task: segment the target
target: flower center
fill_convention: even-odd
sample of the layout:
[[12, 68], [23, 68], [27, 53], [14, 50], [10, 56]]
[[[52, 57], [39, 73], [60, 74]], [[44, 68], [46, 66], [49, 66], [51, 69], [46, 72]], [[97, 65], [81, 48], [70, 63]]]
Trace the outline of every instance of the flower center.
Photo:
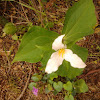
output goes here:
[[58, 55], [61, 56], [62, 54], [62, 58], [65, 53], [65, 49], [61, 49], [59, 50], [58, 51]]

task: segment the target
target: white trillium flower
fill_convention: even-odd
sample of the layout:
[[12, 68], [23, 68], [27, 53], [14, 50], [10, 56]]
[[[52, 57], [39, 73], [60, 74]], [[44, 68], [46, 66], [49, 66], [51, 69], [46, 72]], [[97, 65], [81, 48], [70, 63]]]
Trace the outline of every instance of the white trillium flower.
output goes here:
[[62, 36], [57, 36], [59, 37], [55, 39], [52, 45], [52, 49], [56, 51], [57, 52], [52, 53], [51, 57], [50, 58], [47, 63], [45, 71], [46, 72], [49, 74], [58, 70], [58, 67], [62, 64], [64, 59], [69, 62], [70, 62], [71, 66], [75, 68], [85, 68], [86, 66], [86, 65], [78, 55], [74, 54], [73, 54], [72, 50], [66, 48], [68, 47], [62, 43], [62, 40], [65, 35], [60, 35]]

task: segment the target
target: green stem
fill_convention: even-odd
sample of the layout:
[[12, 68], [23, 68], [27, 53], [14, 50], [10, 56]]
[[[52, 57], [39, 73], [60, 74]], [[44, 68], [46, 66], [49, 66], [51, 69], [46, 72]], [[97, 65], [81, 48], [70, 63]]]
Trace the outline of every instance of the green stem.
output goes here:
[[14, 1], [24, 6], [25, 7], [26, 7], [35, 11], [42, 14], [43, 15], [47, 15], [44, 13], [39, 11], [28, 5], [24, 4], [20, 2]]

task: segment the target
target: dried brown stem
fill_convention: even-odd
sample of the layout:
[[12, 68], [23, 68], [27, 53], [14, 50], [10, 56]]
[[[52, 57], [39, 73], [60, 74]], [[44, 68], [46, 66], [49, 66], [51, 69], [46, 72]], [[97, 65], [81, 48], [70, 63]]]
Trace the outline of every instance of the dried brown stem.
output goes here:
[[91, 74], [98, 72], [100, 72], [100, 69], [96, 69], [98, 70], [89, 71], [87, 74], [84, 75], [84, 74], [77, 77], [80, 78], [85, 77]]
[[[24, 8], [21, 4], [22, 9], [27, 20], [29, 23], [29, 20], [26, 13], [25, 12]], [[18, 1], [21, 3], [21, 0]]]
[[30, 68], [30, 70], [28, 78], [24, 88], [20, 95], [16, 100], [20, 100], [24, 93], [28, 85], [31, 74], [32, 70], [31, 71], [31, 66], [29, 66]]

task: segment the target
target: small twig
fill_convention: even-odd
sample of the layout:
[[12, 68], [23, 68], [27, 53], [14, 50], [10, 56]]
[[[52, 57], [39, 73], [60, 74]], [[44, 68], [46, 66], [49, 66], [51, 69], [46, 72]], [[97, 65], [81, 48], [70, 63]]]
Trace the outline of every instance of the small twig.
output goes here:
[[[25, 18], [24, 12], [23, 13], [19, 10], [10, 2], [10, 4], [14, 7], [12, 8], [16, 8], [14, 9], [19, 13], [20, 13], [21, 16]], [[15, 18], [22, 19], [24, 18], [13, 16], [11, 17]], [[9, 16], [10, 16], [10, 15], [9, 14]], [[26, 20], [27, 19], [25, 19], [25, 20]]]
[[19, 24], [28, 24], [28, 22], [18, 22], [20, 23], [15, 23], [16, 25]]
[[95, 70], [91, 71], [84, 75], [84, 74], [77, 77], [80, 78], [85, 77], [91, 74], [98, 72], [100, 72], [100, 69]]
[[11, 14], [11, 21], [13, 24], [13, 18]]
[[[23, 5], [21, 5], [23, 11], [25, 15], [27, 21], [29, 22], [29, 20], [26, 13], [25, 12]], [[19, 3], [21, 3], [21, 0], [19, 0]]]
[[20, 19], [25, 20], [21, 17], [18, 17], [10, 15], [6, 13], [3, 14], [6, 15], [8, 17], [17, 18], [15, 19]]
[[26, 4], [15, 1], [16, 2], [24, 6], [25, 7], [26, 7], [35, 11], [35, 12], [42, 13], [40, 14], [45, 15], [45, 13], [39, 11], [30, 6]]
[[96, 72], [100, 72], [100, 69], [96, 69], [98, 70], [94, 70], [89, 72], [84, 76], [90, 75], [88, 74], [92, 74]]
[[3, 16], [6, 11], [7, 7], [6, 8], [7, 4], [7, 1], [5, 1], [4, 7], [5, 5], [3, 14]]
[[31, 66], [29, 66], [30, 68], [30, 70], [28, 78], [24, 88], [20, 95], [16, 100], [20, 100], [24, 93], [28, 85], [31, 74], [32, 70], [31, 71]]
[[49, 7], [53, 6], [53, 4], [54, 4], [56, 0], [51, 0], [46, 4], [46, 8], [50, 8]]

